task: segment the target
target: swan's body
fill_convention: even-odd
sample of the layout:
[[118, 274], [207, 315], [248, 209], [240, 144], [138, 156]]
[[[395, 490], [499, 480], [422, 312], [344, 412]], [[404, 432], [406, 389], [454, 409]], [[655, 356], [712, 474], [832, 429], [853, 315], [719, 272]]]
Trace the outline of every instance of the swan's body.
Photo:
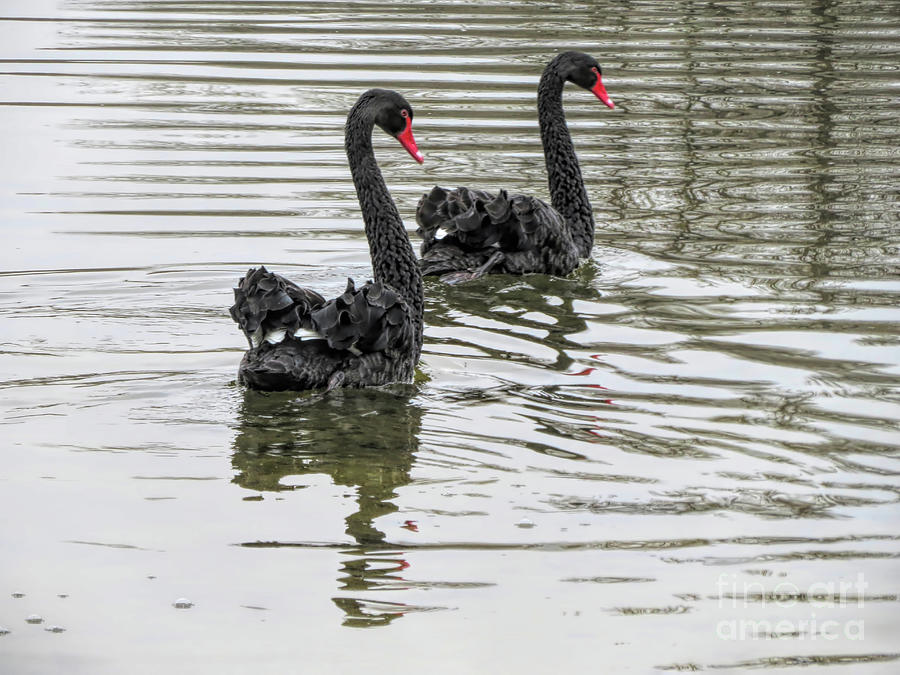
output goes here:
[[[525, 274], [533, 271], [565, 276], [578, 265], [579, 255], [569, 228], [555, 209], [537, 198], [519, 194], [510, 195], [503, 189], [497, 194], [463, 187], [449, 190], [437, 186], [420, 200], [417, 212], [419, 232], [423, 236], [421, 265], [424, 276], [462, 272], [461, 278], [446, 277], [447, 281], [461, 281], [491, 273]], [[438, 230], [443, 230], [444, 237], [437, 239]]]
[[532, 196], [508, 193], [504, 190], [494, 193], [468, 188], [447, 189], [436, 187], [420, 200], [417, 210], [418, 230], [423, 239], [421, 264], [423, 275], [438, 275], [450, 283], [474, 279], [489, 273], [525, 274], [533, 272], [564, 275], [572, 271], [581, 259], [590, 256], [594, 235], [594, 220], [562, 107], [562, 94], [565, 83], [571, 81], [592, 92], [609, 107], [614, 107], [603, 86], [599, 65], [591, 56], [577, 52], [566, 52], [553, 59], [544, 70], [538, 89], [538, 113], [552, 206]]
[[374, 280], [357, 289], [351, 279], [344, 294], [327, 301], [317, 292], [301, 287], [261, 267], [250, 270], [235, 290], [235, 305], [229, 310], [251, 344], [239, 367], [239, 381], [249, 387], [263, 390], [306, 389], [371, 386], [412, 380], [422, 345], [424, 297], [422, 280], [410, 242], [375, 159], [370, 137], [375, 124], [399, 140], [417, 161], [423, 161], [411, 133], [412, 108], [395, 92], [374, 89], [363, 94], [349, 113], [345, 130], [345, 146], [363, 216], [373, 264]]

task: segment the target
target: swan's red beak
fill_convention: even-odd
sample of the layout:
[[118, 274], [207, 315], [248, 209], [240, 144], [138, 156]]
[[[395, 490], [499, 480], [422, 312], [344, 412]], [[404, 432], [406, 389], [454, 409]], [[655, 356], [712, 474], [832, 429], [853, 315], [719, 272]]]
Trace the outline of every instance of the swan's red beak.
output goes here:
[[424, 157], [418, 148], [412, 133], [412, 121], [408, 116], [406, 119], [406, 127], [401, 133], [396, 136], [397, 139], [415, 160], [420, 164], [424, 162]]
[[600, 76], [598, 72], [596, 84], [591, 89], [592, 93], [607, 106], [611, 109], [615, 107], [613, 102], [607, 93]]

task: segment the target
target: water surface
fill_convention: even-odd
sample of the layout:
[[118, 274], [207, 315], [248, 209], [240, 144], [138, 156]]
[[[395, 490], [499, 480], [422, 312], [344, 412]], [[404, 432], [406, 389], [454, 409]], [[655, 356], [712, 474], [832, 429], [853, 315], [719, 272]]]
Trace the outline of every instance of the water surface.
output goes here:
[[[401, 2], [8, 0], [0, 13], [0, 179], [0, 435], [0, 547], [0, 666], [14, 673], [308, 672], [518, 672], [788, 671], [842, 665], [852, 673], [896, 672], [900, 415], [900, 237], [898, 233], [900, 17], [891, 3], [846, 0], [577, 2]], [[361, 91], [374, 85], [398, 89], [414, 104], [422, 168], [384, 134], [374, 137], [380, 165], [411, 232], [416, 201], [434, 183], [512, 189], [548, 196], [534, 107], [542, 64], [563, 48], [588, 51], [601, 61], [614, 112], [570, 86], [564, 101], [598, 224], [594, 256], [569, 278], [494, 277], [455, 289], [428, 282], [425, 345], [418, 384], [319, 396], [246, 393], [233, 383], [244, 342], [226, 314], [235, 280], [258, 262], [331, 296], [370, 273], [369, 256], [342, 143], [343, 117]]]

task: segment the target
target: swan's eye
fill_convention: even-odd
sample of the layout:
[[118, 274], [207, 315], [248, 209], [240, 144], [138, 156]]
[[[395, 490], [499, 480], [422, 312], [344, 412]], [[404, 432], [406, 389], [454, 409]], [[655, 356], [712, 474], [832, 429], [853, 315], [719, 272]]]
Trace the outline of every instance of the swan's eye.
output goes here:
[[409, 114], [407, 110], [405, 109], [401, 109], [401, 116], [404, 118], [408, 118]]
[[591, 70], [596, 76], [598, 80], [599, 81], [601, 77], [599, 70], [596, 66], [591, 68]]

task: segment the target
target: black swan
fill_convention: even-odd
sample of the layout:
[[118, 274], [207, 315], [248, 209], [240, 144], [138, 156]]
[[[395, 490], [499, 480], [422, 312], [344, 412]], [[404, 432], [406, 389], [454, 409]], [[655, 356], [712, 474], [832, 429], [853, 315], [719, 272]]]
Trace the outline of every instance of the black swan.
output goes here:
[[[525, 274], [531, 272], [565, 275], [575, 269], [580, 259], [590, 255], [594, 237], [594, 220], [563, 110], [562, 95], [565, 82], [570, 81], [592, 92], [609, 108], [615, 107], [603, 86], [600, 67], [595, 59], [584, 53], [570, 51], [557, 55], [544, 69], [538, 88], [538, 114], [552, 206], [534, 197], [502, 191], [496, 194], [471, 188], [445, 189], [437, 186], [420, 200], [417, 209], [418, 231], [423, 240], [421, 247], [421, 267], [424, 275], [441, 275], [442, 280], [453, 283], [471, 280], [489, 273]], [[445, 235], [439, 239], [438, 231], [442, 229]]]
[[[239, 383], [260, 390], [294, 390], [370, 386], [411, 381], [422, 348], [424, 296], [422, 278], [410, 240], [375, 159], [371, 138], [374, 124], [399, 141], [418, 163], [423, 161], [412, 134], [413, 109], [401, 95], [390, 90], [372, 89], [362, 94], [349, 112], [345, 128], [345, 147], [364, 222], [375, 278], [358, 289], [350, 278], [343, 294], [329, 301], [310, 289], [302, 288], [263, 267], [250, 269], [234, 291], [235, 303], [229, 311], [251, 344], [239, 367]], [[301, 339], [301, 333], [312, 331], [315, 337]]]

